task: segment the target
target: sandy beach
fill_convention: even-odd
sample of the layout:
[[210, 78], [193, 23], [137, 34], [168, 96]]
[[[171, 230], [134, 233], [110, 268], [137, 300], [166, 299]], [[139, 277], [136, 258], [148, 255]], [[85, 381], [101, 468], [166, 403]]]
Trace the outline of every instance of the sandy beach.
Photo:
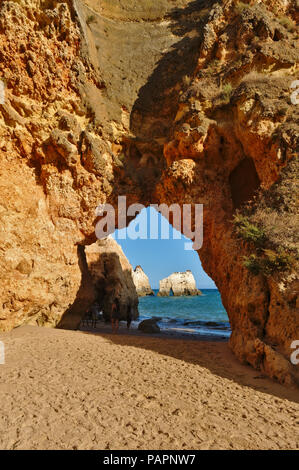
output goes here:
[[59, 330], [25, 326], [0, 335], [0, 339], [5, 345], [5, 364], [0, 366], [0, 396], [1, 404], [0, 427], [0, 449], [254, 449], [299, 449], [299, 401], [298, 390], [288, 389], [271, 381], [249, 367], [239, 364], [230, 351], [227, 342], [216, 342], [158, 336], [154, 337], [132, 332], [127, 336], [124, 329], [117, 335], [110, 334], [108, 330], [96, 332]]

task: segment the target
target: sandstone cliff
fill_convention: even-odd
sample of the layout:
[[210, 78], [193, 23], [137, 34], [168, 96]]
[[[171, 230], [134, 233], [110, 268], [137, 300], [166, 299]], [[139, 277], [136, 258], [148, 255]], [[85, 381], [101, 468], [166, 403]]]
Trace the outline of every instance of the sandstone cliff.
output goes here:
[[85, 269], [84, 280], [85, 278], [85, 288], [73, 306], [62, 315], [58, 324], [59, 328], [75, 328], [79, 327], [83, 314], [86, 310], [85, 306], [82, 302], [81, 298], [87, 285], [89, 289], [93, 292], [93, 297], [88, 299], [88, 307], [92, 301], [99, 303], [99, 309], [103, 311], [104, 319], [110, 320], [110, 316], [112, 304], [115, 298], [119, 299], [120, 309], [120, 316], [122, 320], [127, 320], [127, 309], [129, 305], [132, 319], [137, 319], [139, 314], [138, 309], [138, 298], [135, 286], [133, 280], [133, 273], [132, 268], [121, 247], [113, 238], [108, 237], [84, 248], [82, 255], [84, 261]]
[[[31, 0], [5, 1], [0, 2], [0, 77], [5, 83], [5, 101], [0, 106], [0, 161], [1, 283], [0, 328], [6, 330], [26, 322], [55, 326], [67, 315], [76, 318], [93, 301], [95, 293], [89, 278], [83, 247], [94, 243], [95, 207], [106, 201], [116, 205], [118, 195], [127, 195], [128, 203], [204, 204], [204, 244], [199, 254], [204, 268], [217, 284], [232, 325], [231, 348], [238, 358], [284, 383], [294, 383], [298, 378], [298, 368], [290, 363], [291, 343], [299, 336], [297, 258], [294, 231], [298, 168], [295, 160], [298, 150], [298, 106], [291, 100], [292, 84], [298, 77], [298, 50], [296, 46], [298, 13], [295, 0], [222, 1], [164, 0], [160, 2], [144, 0], [121, 2], [89, 0], [47, 1]], [[236, 211], [251, 199], [258, 188], [261, 194], [257, 203], [238, 232], [233, 221]], [[259, 246], [254, 237], [256, 227], [264, 233]], [[270, 230], [272, 219], [277, 230]], [[289, 255], [295, 262], [285, 262]]]
[[201, 295], [200, 289], [199, 291], [196, 286], [196, 282], [192, 273], [189, 269], [185, 272], [177, 272], [172, 274], [166, 278], [160, 281], [159, 285], [159, 289], [158, 296], [169, 296], [172, 290], [173, 296], [192, 296]]
[[153, 291], [151, 288], [148, 277], [144, 272], [141, 266], [136, 266], [135, 270], [133, 272], [133, 281], [135, 285], [137, 293], [139, 297], [150, 295], [154, 295]]
[[132, 319], [137, 319], [138, 315], [138, 298], [133, 279], [133, 273], [132, 268], [121, 248], [115, 240], [110, 237], [106, 239], [97, 241], [96, 243], [89, 246], [85, 249], [87, 263], [93, 282], [96, 294], [96, 298], [103, 312], [104, 318], [110, 319], [111, 306], [116, 296], [119, 300], [122, 320], [126, 320], [127, 316], [127, 307], [130, 306], [131, 310]]

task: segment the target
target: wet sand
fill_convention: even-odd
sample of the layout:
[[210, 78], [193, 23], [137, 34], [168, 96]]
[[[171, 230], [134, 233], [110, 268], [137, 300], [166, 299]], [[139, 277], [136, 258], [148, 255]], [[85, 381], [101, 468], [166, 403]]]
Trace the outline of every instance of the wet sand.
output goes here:
[[25, 326], [0, 335], [0, 339], [5, 345], [6, 363], [0, 366], [0, 449], [294, 449], [299, 448], [299, 390], [288, 389], [271, 381], [249, 367], [239, 364], [229, 350], [227, 342], [176, 338], [165, 335], [149, 336], [136, 332], [125, 333], [124, 329], [117, 335], [110, 334], [107, 328], [96, 331], [67, 331]]

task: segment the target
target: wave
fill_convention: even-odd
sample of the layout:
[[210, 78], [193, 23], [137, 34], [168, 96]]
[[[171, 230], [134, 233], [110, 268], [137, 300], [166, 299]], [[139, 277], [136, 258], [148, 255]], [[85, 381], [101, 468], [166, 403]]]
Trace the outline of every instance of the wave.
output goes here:
[[202, 334], [221, 335], [228, 337], [231, 332], [229, 321], [227, 314], [222, 304], [220, 295], [218, 290], [205, 290], [202, 296], [188, 297], [144, 297], [140, 299], [139, 305], [140, 317], [139, 321], [150, 318], [155, 318], [160, 328], [165, 331], [172, 331], [198, 335]]

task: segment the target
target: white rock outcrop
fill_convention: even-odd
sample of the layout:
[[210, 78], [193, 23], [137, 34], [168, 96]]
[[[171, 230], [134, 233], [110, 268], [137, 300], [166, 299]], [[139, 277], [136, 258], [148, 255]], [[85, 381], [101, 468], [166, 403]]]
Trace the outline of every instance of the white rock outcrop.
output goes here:
[[168, 277], [161, 280], [159, 284], [159, 291], [158, 296], [169, 296], [172, 290], [174, 296], [192, 296], [201, 295], [201, 291], [197, 289], [195, 279], [191, 271], [187, 270], [186, 272], [176, 272], [172, 274]]
[[135, 285], [138, 296], [141, 297], [150, 295], [154, 295], [154, 293], [150, 285], [149, 279], [147, 275], [144, 272], [141, 266], [139, 265], [138, 265], [133, 272], [133, 281]]

